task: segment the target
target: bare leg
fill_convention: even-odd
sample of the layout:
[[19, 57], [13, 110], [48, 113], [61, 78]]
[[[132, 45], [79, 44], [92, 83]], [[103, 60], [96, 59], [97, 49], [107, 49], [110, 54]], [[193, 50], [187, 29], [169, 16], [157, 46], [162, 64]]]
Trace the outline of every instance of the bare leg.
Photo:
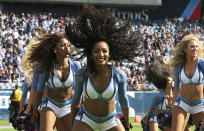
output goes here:
[[203, 119], [203, 124], [201, 126], [200, 131], [204, 131], [204, 117]]
[[191, 131], [190, 125], [188, 124], [187, 124], [184, 131]]
[[149, 127], [150, 131], [158, 131], [158, 123], [153, 121], [150, 121], [149, 123]]
[[68, 114], [65, 116], [61, 118], [60, 118], [62, 122], [62, 124], [64, 131], [71, 131], [72, 127], [71, 114], [72, 113]]
[[63, 128], [62, 122], [60, 118], [56, 118], [55, 126], [56, 126], [57, 131], [64, 131]]
[[49, 108], [47, 107], [43, 107], [42, 111], [41, 109], [40, 124], [40, 131], [53, 131], [53, 129], [56, 119], [55, 113]]
[[166, 131], [171, 131], [171, 128], [164, 126], [162, 126], [163, 130]]
[[120, 124], [108, 130], [109, 131], [125, 131], [125, 130], [122, 124]]
[[204, 118], [204, 111], [196, 114], [194, 114], [192, 116], [194, 125], [197, 127], [199, 126], [199, 122], [202, 121], [203, 117]]
[[187, 114], [183, 109], [178, 106], [173, 106], [172, 111], [172, 126], [171, 131], [182, 131], [184, 130], [184, 126], [186, 122], [187, 123], [186, 117], [187, 119]]
[[85, 123], [78, 120], [75, 120], [74, 123], [72, 131], [93, 131], [93, 130], [90, 126]]
[[183, 130], [185, 130], [186, 126], [187, 126], [190, 115], [188, 112], [185, 118], [183, 126]]

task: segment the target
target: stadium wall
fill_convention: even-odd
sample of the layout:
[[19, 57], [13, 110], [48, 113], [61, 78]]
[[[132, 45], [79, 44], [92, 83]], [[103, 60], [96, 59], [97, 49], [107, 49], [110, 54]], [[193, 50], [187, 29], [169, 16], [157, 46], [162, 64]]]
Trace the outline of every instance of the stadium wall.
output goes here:
[[2, 11], [3, 10], [2, 3], [0, 3], [0, 11]]
[[[150, 106], [155, 95], [159, 93], [157, 92], [139, 92], [129, 91], [127, 92], [130, 105], [130, 117], [135, 117], [135, 115], [145, 115], [147, 112]], [[9, 117], [9, 110], [8, 110], [10, 102], [10, 96], [12, 92], [10, 91], [0, 91], [0, 119], [8, 119]], [[121, 112], [120, 105], [118, 101], [116, 103], [116, 108], [118, 112]]]
[[204, 0], [201, 0], [201, 17], [203, 24], [204, 22]]
[[[201, 18], [201, 0], [162, 0], [162, 6], [157, 6], [151, 5], [151, 6], [147, 4], [143, 5], [137, 6], [132, 3], [132, 6], [128, 6], [124, 4], [123, 6], [115, 4], [116, 5], [107, 4], [103, 6], [111, 8], [113, 16], [115, 16], [119, 17], [123, 19], [129, 19], [137, 21], [138, 20], [147, 20], [152, 19], [150, 20], [159, 19], [163, 19], [166, 17], [171, 18], [177, 17], [181, 17], [189, 19], [193, 19], [200, 20]], [[68, 13], [72, 16], [78, 16], [80, 12], [82, 9], [82, 4], [66, 3], [63, 4], [59, 2], [60, 3], [54, 3], [50, 2], [45, 3], [31, 2], [27, 3], [23, 2], [8, 2], [3, 1], [2, 4], [2, 10], [5, 12], [14, 12], [18, 13], [23, 12], [50, 12], [55, 13], [59, 16], [63, 16], [67, 14]], [[26, 1], [28, 0], [23, 0]], [[99, 5], [102, 6], [104, 5]]]
[[80, 4], [87, 3], [99, 5], [120, 5], [124, 6], [127, 5], [136, 6], [141, 5], [146, 6], [150, 5], [151, 6], [158, 6], [162, 5], [162, 0], [2, 0], [0, 1], [7, 2], [21, 2], [38, 3], [63, 3]]
[[125, 8], [123, 7], [114, 9], [116, 15], [114, 16], [118, 16], [122, 18], [127, 18], [135, 20], [139, 20], [140, 18], [145, 20], [152, 19], [150, 20], [158, 19], [162, 19], [167, 17], [169, 18], [182, 17], [186, 19], [201, 20], [201, 0], [162, 0], [162, 6], [150, 7], [145, 7], [129, 8]]
[[[144, 116], [148, 111], [148, 110], [150, 107], [154, 97], [160, 92], [144, 91], [145, 92], [138, 91], [140, 92], [130, 91], [129, 91], [127, 92], [130, 106], [130, 112], [129, 116], [131, 117], [135, 117], [135, 115], [140, 115]], [[121, 112], [121, 110], [119, 102], [117, 100], [116, 104], [116, 108], [118, 112]]]

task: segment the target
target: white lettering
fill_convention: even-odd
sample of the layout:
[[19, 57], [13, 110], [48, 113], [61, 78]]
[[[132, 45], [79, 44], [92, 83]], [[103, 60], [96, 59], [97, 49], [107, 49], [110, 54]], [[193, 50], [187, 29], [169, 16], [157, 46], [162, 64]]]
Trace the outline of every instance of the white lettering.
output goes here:
[[125, 10], [121, 11], [115, 8], [112, 8], [112, 16], [115, 17], [121, 17], [119, 18], [124, 19], [139, 20], [143, 20], [147, 21], [149, 18], [148, 13], [147, 15], [148, 9], [146, 9], [139, 11], [123, 11]]
[[121, 12], [117, 11], [117, 16], [120, 17], [120, 13]]
[[133, 13], [135, 14], [135, 15], [134, 19], [137, 20], [141, 20], [141, 12], [138, 13], [138, 12]]
[[145, 21], [149, 20], [149, 16], [144, 12], [149, 10], [147, 9], [144, 10], [142, 10], [142, 14], [145, 18]]
[[132, 12], [128, 12], [128, 18], [132, 20], [133, 20], [133, 13]]
[[126, 12], [121, 12], [122, 16], [122, 19], [126, 19]]
[[115, 17], [116, 17], [116, 12], [115, 14], [116, 10], [114, 7], [112, 10], [112, 16]]

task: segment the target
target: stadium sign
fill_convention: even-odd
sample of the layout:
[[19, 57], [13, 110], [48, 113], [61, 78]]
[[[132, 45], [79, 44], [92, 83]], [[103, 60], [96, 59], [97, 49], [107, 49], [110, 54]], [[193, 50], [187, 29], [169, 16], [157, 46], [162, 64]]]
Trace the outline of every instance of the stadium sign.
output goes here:
[[[95, 1], [97, 6], [102, 7], [108, 7], [112, 9], [112, 15], [123, 19], [140, 20], [153, 20], [158, 19], [160, 20], [166, 18], [181, 18], [186, 19], [201, 20], [202, 17], [204, 22], [204, 0], [165, 0], [161, 2], [163, 3], [158, 2], [157, 0], [139, 0], [142, 2], [136, 1], [139, 3], [135, 4], [132, 0], [125, 1], [127, 0], [120, 0], [122, 1], [116, 0], [106, 0], [106, 1], [92, 0], [93, 3]], [[68, 0], [0, 0], [0, 9], [5, 12], [14, 12], [19, 13], [28, 11], [29, 12], [51, 12], [55, 13], [59, 16], [64, 16], [68, 13], [72, 16], [78, 16], [83, 7], [82, 4], [77, 4], [72, 2], [68, 2]], [[128, 2], [132, 3], [130, 5], [126, 5], [126, 4], [121, 2]], [[152, 3], [159, 3], [161, 4], [156, 5], [151, 3], [150, 1], [152, 1]], [[62, 3], [58, 1], [67, 1], [64, 3]], [[80, 0], [77, 2], [82, 2], [83, 0]], [[83, 2], [87, 1], [91, 2], [92, 1], [86, 0], [84, 0], [85, 1]], [[58, 5], [54, 3], [57, 1]], [[112, 5], [111, 2], [115, 2]], [[47, 2], [49, 1], [54, 1], [52, 2]], [[148, 1], [147, 3], [144, 1]], [[103, 2], [103, 4], [101, 3], [99, 2]], [[39, 2], [36, 1], [41, 1]], [[107, 4], [104, 3], [106, 2]]]
[[110, 9], [112, 10], [112, 13], [113, 17], [121, 17], [119, 18], [124, 19], [139, 20], [145, 20], [145, 21], [149, 20], [149, 15], [147, 14], [148, 10], [149, 9], [143, 9], [139, 11], [134, 10], [132, 11], [125, 11], [119, 10], [115, 8]]
[[10, 96], [11, 92], [9, 91], [0, 91], [0, 110], [3, 109], [8, 109], [9, 107], [10, 100]]
[[140, 5], [147, 6], [161, 6], [162, 4], [162, 0], [0, 0], [0, 1], [9, 2], [23, 2], [40, 3], [65, 3], [78, 4], [82, 4], [86, 3], [100, 5], [123, 5], [121, 6], [127, 5], [136, 6]]

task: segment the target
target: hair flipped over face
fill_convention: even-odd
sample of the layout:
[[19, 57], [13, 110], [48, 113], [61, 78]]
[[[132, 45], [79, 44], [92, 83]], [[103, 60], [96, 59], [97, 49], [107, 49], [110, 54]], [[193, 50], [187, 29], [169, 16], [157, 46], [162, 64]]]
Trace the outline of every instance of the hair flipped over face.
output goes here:
[[98, 9], [97, 10], [94, 6], [86, 5], [81, 13], [79, 18], [78, 18], [74, 24], [69, 24], [66, 28], [66, 35], [71, 39], [69, 39], [74, 46], [84, 50], [80, 53], [82, 57], [87, 57], [87, 65], [89, 69], [94, 67], [93, 66], [93, 62], [91, 59], [91, 53], [94, 46], [97, 42], [103, 41], [107, 43], [109, 47], [110, 51], [110, 59], [108, 60], [115, 60], [119, 61], [125, 59], [130, 60], [136, 56], [140, 53], [142, 47], [141, 46], [140, 40], [139, 33], [131, 31], [132, 26], [130, 22], [128, 21], [124, 21], [118, 18], [113, 18], [112, 15], [111, 10], [102, 8]]
[[172, 71], [169, 65], [165, 64], [158, 58], [156, 58], [156, 60], [151, 64], [146, 66], [145, 73], [147, 77], [147, 79], [148, 81], [153, 83], [158, 89], [165, 89], [167, 85], [167, 77], [172, 77]]

